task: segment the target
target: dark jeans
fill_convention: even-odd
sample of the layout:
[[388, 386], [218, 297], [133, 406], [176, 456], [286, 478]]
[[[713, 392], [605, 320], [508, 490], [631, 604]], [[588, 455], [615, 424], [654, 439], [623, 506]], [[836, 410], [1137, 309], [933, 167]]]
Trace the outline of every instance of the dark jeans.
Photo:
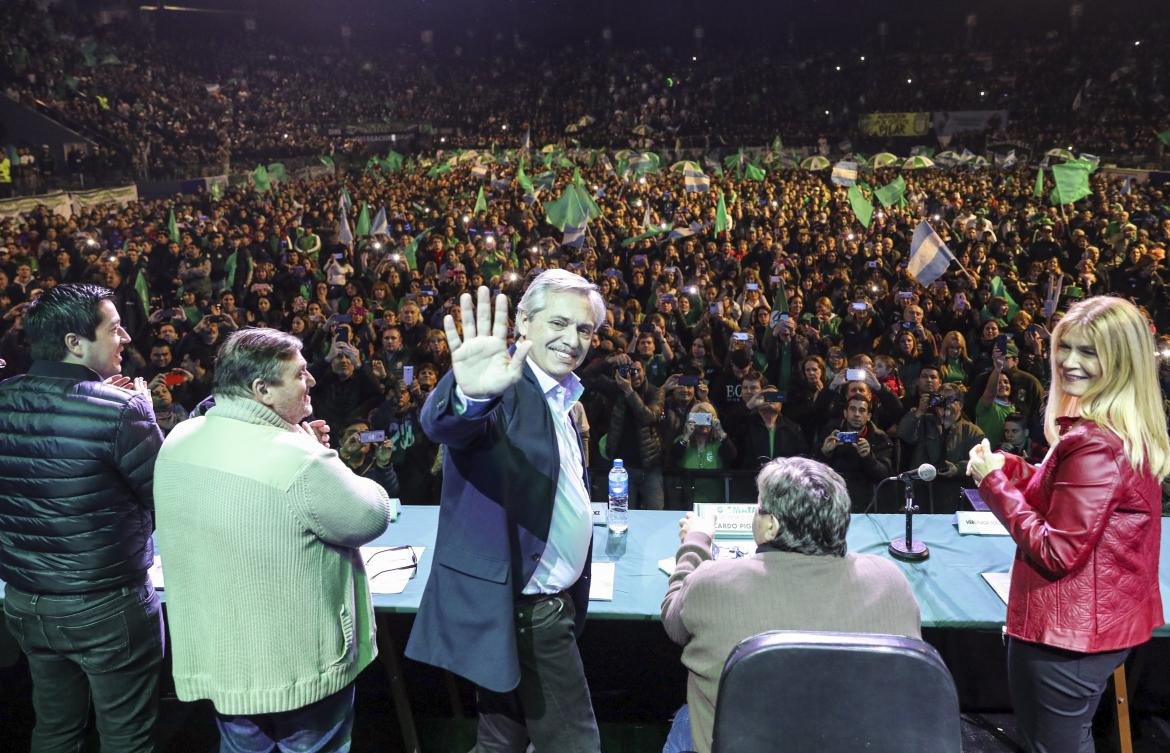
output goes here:
[[540, 753], [600, 753], [600, 739], [574, 631], [575, 608], [568, 596], [556, 596], [531, 605], [517, 606], [515, 614], [521, 677], [519, 686], [513, 691], [503, 694], [477, 688], [479, 719], [476, 753], [524, 753], [529, 739]]
[[159, 668], [164, 654], [163, 621], [158, 597], [148, 580], [142, 585], [89, 594], [59, 595], [28, 594], [9, 585], [5, 594], [4, 608], [8, 627], [28, 659], [33, 683], [33, 702], [36, 718], [31, 747], [33, 753], [78, 751], [83, 743], [91, 698], [103, 751], [133, 752], [154, 750], [153, 734], [158, 704]]
[[221, 738], [220, 753], [267, 753], [275, 748], [284, 753], [345, 753], [350, 750], [352, 729], [354, 718], [354, 684], [350, 683], [345, 688], [310, 705], [292, 711], [245, 716], [217, 715], [217, 725]]
[[1009, 685], [1019, 728], [1026, 749], [1033, 753], [1093, 753], [1092, 720], [1102, 695], [1114, 670], [1124, 662], [1130, 649], [1100, 653], [1079, 653], [1009, 638], [1007, 657]]

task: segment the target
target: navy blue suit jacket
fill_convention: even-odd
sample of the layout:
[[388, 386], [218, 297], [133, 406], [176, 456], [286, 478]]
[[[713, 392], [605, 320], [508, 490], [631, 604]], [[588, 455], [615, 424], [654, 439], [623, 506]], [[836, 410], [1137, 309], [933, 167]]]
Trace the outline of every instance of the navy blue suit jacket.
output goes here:
[[[553, 416], [530, 365], [525, 365], [523, 378], [501, 396], [489, 410], [476, 419], [457, 414], [453, 371], [444, 376], [427, 400], [420, 415], [423, 431], [434, 441], [445, 446], [441, 501], [433, 565], [405, 652], [412, 659], [449, 670], [491, 691], [506, 692], [516, 688], [520, 679], [514, 620], [514, 602], [534, 573], [544, 551], [550, 527], [560, 463]], [[583, 626], [588, 604], [591, 551], [583, 574], [568, 591], [575, 605], [578, 636]]]

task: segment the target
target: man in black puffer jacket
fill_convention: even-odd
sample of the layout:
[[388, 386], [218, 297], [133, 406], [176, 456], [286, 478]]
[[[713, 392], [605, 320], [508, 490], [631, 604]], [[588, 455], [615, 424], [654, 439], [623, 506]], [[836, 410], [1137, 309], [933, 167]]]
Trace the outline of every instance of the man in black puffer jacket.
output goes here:
[[149, 392], [141, 379], [132, 381], [120, 375], [122, 349], [129, 341], [108, 289], [88, 284], [61, 284], [44, 293], [29, 307], [25, 321], [34, 359], [29, 373], [0, 382], [0, 577], [7, 585], [3, 607], [7, 624], [28, 659], [33, 680], [33, 700], [36, 717], [31, 750], [77, 750], [83, 745], [89, 704], [92, 697], [103, 750], [152, 751], [163, 643], [160, 604], [146, 573], [153, 560], [153, 469], [163, 437], [155, 421]]

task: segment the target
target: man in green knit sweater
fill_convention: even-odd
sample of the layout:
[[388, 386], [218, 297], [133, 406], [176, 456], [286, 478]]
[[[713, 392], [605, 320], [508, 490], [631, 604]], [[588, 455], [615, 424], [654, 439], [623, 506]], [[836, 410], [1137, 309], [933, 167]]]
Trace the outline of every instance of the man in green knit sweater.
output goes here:
[[367, 580], [357, 548], [384, 533], [391, 515], [388, 495], [378, 483], [354, 474], [327, 444], [327, 429], [303, 422], [312, 410], [309, 392], [314, 383], [295, 337], [270, 329], [249, 329], [232, 334], [218, 353], [214, 394], [217, 403], [206, 415], [177, 425], [160, 452], [155, 472], [157, 539], [163, 560], [176, 692], [181, 701], [208, 699], [214, 704], [224, 750], [348, 751], [353, 717], [353, 680], [376, 657], [374, 618]]

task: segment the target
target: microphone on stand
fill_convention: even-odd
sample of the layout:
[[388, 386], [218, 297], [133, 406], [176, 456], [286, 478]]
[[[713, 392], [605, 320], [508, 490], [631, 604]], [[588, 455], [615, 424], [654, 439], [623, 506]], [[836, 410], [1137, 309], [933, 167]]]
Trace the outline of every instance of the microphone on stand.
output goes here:
[[937, 469], [931, 463], [923, 463], [916, 469], [904, 472], [896, 476], [889, 477], [887, 480], [892, 481], [906, 481], [919, 480], [927, 482], [932, 481], [937, 477]]
[[913, 540], [912, 519], [913, 514], [918, 508], [914, 503], [914, 481], [918, 480], [926, 482], [933, 481], [937, 476], [937, 469], [932, 464], [923, 463], [916, 469], [902, 473], [889, 479], [903, 482], [905, 493], [905, 505], [904, 510], [906, 517], [905, 537], [893, 539], [888, 546], [888, 550], [891, 556], [900, 560], [912, 562], [919, 562], [929, 558], [929, 550], [923, 542]]

